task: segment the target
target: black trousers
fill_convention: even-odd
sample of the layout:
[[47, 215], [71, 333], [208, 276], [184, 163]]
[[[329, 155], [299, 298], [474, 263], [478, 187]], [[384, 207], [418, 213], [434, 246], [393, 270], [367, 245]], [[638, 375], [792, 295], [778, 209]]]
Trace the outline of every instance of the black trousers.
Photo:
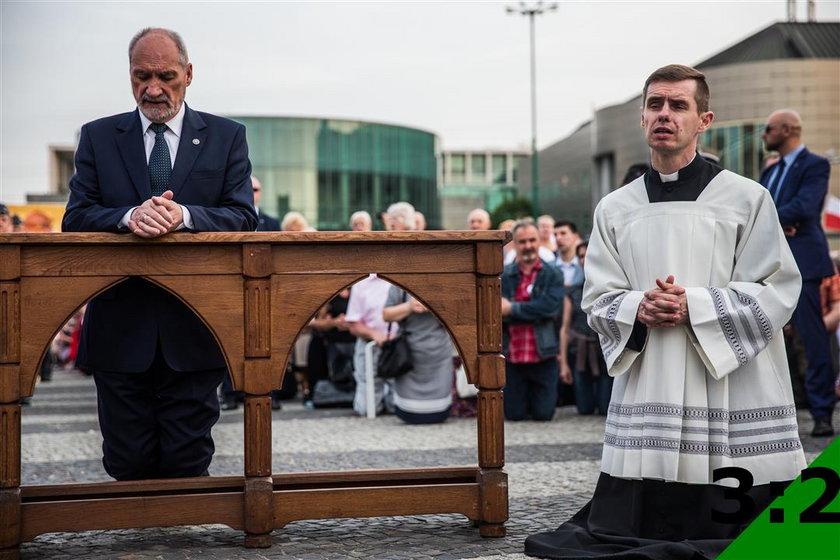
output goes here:
[[210, 430], [219, 418], [219, 403], [216, 390], [226, 372], [225, 368], [192, 372], [177, 372], [168, 367], [159, 352], [148, 371], [138, 373], [92, 372], [96, 383], [100, 427], [103, 437], [103, 464], [107, 473], [117, 480], [128, 480], [200, 476], [206, 474], [215, 449]]

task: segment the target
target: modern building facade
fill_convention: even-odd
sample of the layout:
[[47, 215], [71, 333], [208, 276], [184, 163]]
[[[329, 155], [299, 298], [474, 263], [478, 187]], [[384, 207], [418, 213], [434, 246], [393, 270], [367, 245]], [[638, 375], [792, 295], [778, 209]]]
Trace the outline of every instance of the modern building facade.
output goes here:
[[281, 218], [288, 211], [302, 212], [312, 226], [320, 230], [347, 230], [350, 215], [357, 210], [366, 210], [373, 216], [390, 204], [402, 200], [409, 201], [426, 216], [429, 227], [440, 227], [438, 183], [439, 138], [433, 133], [409, 127], [360, 121], [318, 118], [232, 116], [245, 125], [254, 175], [260, 179], [264, 190], [261, 206], [266, 212]]
[[[592, 145], [594, 137], [594, 122], [589, 120], [570, 135], [541, 151], [538, 157], [540, 185], [538, 191], [540, 197], [539, 206], [541, 213], [547, 213], [559, 219], [573, 221], [580, 231], [587, 231], [591, 228], [592, 212], [591, 193], [593, 192]], [[521, 166], [521, 180], [518, 187], [520, 195], [530, 197], [531, 191], [531, 168], [530, 159]]]
[[[711, 109], [715, 114], [714, 124], [700, 139], [701, 150], [718, 155], [722, 167], [757, 180], [765, 157], [761, 135], [767, 116], [774, 110], [788, 108], [797, 109], [803, 120], [803, 139], [810, 150], [828, 157], [832, 164], [830, 192], [840, 197], [840, 23], [835, 22], [775, 23], [697, 65], [706, 75], [711, 91]], [[602, 197], [619, 186], [626, 171], [631, 165], [650, 161], [640, 122], [641, 93], [624, 103], [603, 108], [595, 112], [591, 121], [574, 133], [540, 152], [540, 208], [558, 218], [580, 216], [580, 209], [588, 206], [588, 217]], [[525, 197], [530, 193], [530, 164], [526, 160], [520, 167], [519, 193]], [[640, 89], [646, 76], [639, 76]], [[581, 219], [584, 229], [589, 220]]]
[[502, 202], [517, 195], [516, 187], [520, 162], [527, 158], [529, 152], [525, 150], [443, 150], [442, 157], [441, 217], [443, 229], [465, 229], [467, 216], [473, 208], [483, 208], [491, 212]]

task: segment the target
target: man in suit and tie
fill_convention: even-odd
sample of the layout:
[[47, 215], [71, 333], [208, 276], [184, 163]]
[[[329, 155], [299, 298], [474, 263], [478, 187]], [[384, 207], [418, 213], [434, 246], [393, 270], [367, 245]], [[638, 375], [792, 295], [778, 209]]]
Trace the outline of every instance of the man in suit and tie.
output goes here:
[[[181, 36], [166, 29], [151, 28], [140, 31], [129, 43], [130, 76], [137, 110], [84, 124], [75, 158], [76, 172], [70, 182], [70, 195], [62, 225], [63, 231], [123, 232], [145, 238], [156, 238], [177, 231], [252, 231], [257, 227], [244, 127], [238, 123], [188, 108], [184, 102], [185, 91], [192, 81], [192, 68]], [[92, 373], [96, 384], [105, 469], [116, 480], [180, 477], [206, 475], [215, 448], [210, 432], [220, 414], [216, 389], [227, 369], [224, 358], [208, 327], [174, 295], [140, 278], [131, 277], [92, 299], [86, 312], [76, 365]]]
[[761, 174], [760, 183], [768, 188], [776, 205], [780, 221], [803, 280], [800, 298], [793, 316], [793, 323], [803, 342], [808, 363], [805, 378], [805, 387], [814, 421], [813, 436], [831, 436], [834, 432], [831, 421], [835, 402], [833, 373], [828, 334], [823, 323], [819, 289], [822, 279], [834, 275], [834, 268], [829, 253], [826, 237], [821, 225], [821, 214], [827, 192], [830, 166], [826, 159], [808, 151], [801, 139], [802, 123], [798, 114], [792, 109], [776, 111], [770, 115], [762, 135], [766, 149], [778, 151], [780, 158], [776, 163], [766, 168]]

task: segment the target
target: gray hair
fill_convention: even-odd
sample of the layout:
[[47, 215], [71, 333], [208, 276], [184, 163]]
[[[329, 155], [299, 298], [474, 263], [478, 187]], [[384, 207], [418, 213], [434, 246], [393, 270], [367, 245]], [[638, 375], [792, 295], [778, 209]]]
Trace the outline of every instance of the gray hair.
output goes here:
[[350, 216], [349, 223], [352, 226], [355, 221], [359, 219], [364, 219], [368, 225], [372, 225], [372, 218], [368, 211], [360, 210], [355, 212]]
[[538, 229], [535, 221], [530, 217], [525, 217], [517, 221], [512, 230], [512, 234], [515, 234], [520, 229], [527, 227], [532, 227]]
[[184, 68], [189, 64], [189, 60], [186, 47], [184, 41], [178, 33], [169, 29], [148, 27], [141, 30], [131, 39], [128, 49], [129, 61], [131, 61], [133, 51], [138, 41], [147, 35], [155, 33], [165, 35], [173, 41], [179, 53], [179, 61]]
[[308, 222], [302, 213], [294, 211], [290, 211], [285, 214], [281, 222], [281, 231], [289, 231], [289, 228], [296, 225], [303, 229], [295, 231], [305, 231], [309, 227]]
[[388, 216], [393, 220], [404, 224], [408, 230], [415, 230], [416, 226], [415, 209], [410, 203], [401, 201], [392, 204], [388, 207], [387, 212]]

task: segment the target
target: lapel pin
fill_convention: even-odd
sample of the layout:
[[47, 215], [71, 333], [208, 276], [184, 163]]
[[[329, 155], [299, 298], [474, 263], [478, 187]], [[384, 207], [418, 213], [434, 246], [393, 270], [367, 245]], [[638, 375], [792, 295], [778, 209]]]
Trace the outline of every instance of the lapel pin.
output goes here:
[[198, 145], [200, 144], [200, 140], [198, 138], [195, 138], [191, 140], [194, 145]]

